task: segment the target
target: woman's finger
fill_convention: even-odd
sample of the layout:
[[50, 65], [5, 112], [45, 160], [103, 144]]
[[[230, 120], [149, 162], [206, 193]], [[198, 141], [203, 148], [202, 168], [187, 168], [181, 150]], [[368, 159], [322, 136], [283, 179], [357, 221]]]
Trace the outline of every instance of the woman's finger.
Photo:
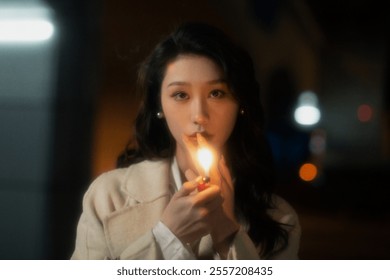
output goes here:
[[197, 189], [198, 184], [195, 180], [191, 180], [184, 183], [180, 189], [173, 195], [178, 198], [179, 197], [187, 196], [191, 194], [191, 193]]
[[198, 146], [185, 135], [183, 135], [182, 138], [184, 145], [187, 151], [188, 156], [188, 160], [192, 162], [189, 165], [194, 167], [195, 171], [199, 174], [201, 174], [201, 169], [197, 158], [197, 154]]
[[204, 205], [221, 196], [221, 191], [219, 187], [215, 185], [210, 185], [209, 187], [200, 192], [196, 193], [193, 197], [193, 205], [197, 206]]
[[197, 175], [192, 169], [187, 169], [185, 172], [185, 176], [188, 181], [192, 181], [196, 180], [198, 176]]
[[197, 136], [198, 148], [208, 148], [206, 149], [214, 150], [211, 146], [207, 141], [205, 137], [202, 137], [204, 136], [200, 133], [197, 133], [196, 136]]
[[229, 170], [226, 164], [226, 162], [224, 156], [222, 155], [220, 160], [219, 161], [218, 168], [220, 173], [222, 177], [222, 180], [224, 180], [230, 188], [233, 188], [232, 178]]

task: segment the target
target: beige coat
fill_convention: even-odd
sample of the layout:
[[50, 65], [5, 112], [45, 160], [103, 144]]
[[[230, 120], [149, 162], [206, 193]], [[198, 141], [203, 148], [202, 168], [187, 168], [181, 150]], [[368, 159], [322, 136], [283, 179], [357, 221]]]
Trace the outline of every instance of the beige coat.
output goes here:
[[[162, 213], [172, 195], [170, 184], [170, 161], [145, 161], [132, 165], [128, 168], [118, 169], [102, 174], [93, 182], [84, 196], [83, 205], [83, 212], [80, 218], [77, 230], [76, 246], [71, 259], [162, 259], [163, 256], [151, 230], [159, 220]], [[276, 220], [293, 226], [287, 228], [289, 232], [289, 247], [273, 258], [288, 259], [297, 259], [300, 235], [300, 228], [295, 211], [282, 199], [275, 196], [277, 209], [271, 211], [270, 215]], [[257, 252], [259, 248], [255, 248], [249, 237], [244, 231], [240, 230], [234, 240], [234, 245], [229, 253], [229, 259], [258, 259]], [[207, 235], [201, 239], [196, 254], [198, 258], [213, 258], [211, 236]]]

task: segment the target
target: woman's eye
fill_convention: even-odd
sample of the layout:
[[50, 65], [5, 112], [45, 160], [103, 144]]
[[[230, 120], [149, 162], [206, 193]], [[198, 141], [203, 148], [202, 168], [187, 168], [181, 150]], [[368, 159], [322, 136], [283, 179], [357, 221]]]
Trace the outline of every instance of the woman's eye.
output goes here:
[[210, 94], [211, 97], [214, 98], [220, 98], [224, 96], [225, 94], [226, 93], [220, 90], [213, 90]]
[[187, 94], [184, 92], [176, 92], [172, 95], [175, 100], [184, 100], [188, 99], [188, 94]]

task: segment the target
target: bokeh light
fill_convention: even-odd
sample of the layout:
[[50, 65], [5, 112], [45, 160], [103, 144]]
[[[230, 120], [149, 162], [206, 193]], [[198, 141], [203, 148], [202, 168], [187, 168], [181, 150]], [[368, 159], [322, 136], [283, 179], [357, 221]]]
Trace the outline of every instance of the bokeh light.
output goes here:
[[299, 177], [304, 181], [308, 181], [306, 182], [312, 181], [317, 177], [318, 171], [317, 167], [314, 164], [310, 163], [306, 163], [302, 165], [299, 170]]
[[371, 106], [367, 104], [363, 104], [359, 106], [358, 105], [357, 113], [357, 117], [359, 121], [364, 122], [369, 122], [372, 118], [373, 114], [373, 110]]
[[299, 95], [298, 99], [298, 103], [296, 108], [294, 112], [294, 121], [300, 125], [306, 126], [310, 126], [314, 125], [318, 123], [321, 117], [321, 113], [318, 107], [318, 99], [315, 93], [311, 91], [304, 91]]

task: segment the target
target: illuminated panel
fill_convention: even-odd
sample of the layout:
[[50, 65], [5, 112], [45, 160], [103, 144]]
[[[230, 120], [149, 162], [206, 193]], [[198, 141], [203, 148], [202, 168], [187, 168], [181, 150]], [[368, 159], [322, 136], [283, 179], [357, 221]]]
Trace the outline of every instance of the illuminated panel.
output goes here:
[[0, 20], [0, 42], [32, 42], [43, 41], [47, 40], [51, 38], [54, 32], [54, 28], [52, 23], [46, 20], [40, 19], [20, 19], [12, 20], [9, 19], [5, 20]]
[[42, 5], [38, 5], [27, 7], [15, 6], [13, 7], [0, 5], [0, 44], [14, 43], [15, 44], [40, 42], [49, 40], [54, 34], [55, 29], [51, 19], [52, 18], [50, 9]]

